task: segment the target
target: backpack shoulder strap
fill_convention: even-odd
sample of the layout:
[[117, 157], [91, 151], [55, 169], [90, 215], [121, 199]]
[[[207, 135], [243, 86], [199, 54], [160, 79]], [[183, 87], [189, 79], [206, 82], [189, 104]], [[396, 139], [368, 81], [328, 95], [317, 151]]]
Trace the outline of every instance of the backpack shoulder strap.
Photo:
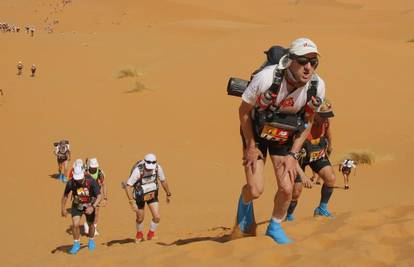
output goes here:
[[307, 91], [307, 101], [305, 102], [309, 102], [310, 101], [312, 97], [316, 97], [317, 93], [317, 89], [319, 81], [318, 77], [315, 75], [313, 75], [310, 82], [310, 86], [308, 90]]

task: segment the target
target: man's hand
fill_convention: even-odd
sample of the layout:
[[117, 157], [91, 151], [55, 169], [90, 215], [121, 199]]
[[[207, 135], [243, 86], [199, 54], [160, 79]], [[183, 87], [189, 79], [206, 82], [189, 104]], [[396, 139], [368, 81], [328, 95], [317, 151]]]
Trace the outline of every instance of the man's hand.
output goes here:
[[131, 209], [135, 212], [138, 212], [138, 207], [135, 201], [136, 200], [130, 200], [130, 203], [129, 201]]
[[108, 204], [108, 200], [106, 197], [102, 199], [99, 204], [99, 207], [104, 207]]
[[302, 177], [302, 183], [304, 187], [309, 189], [312, 188], [312, 180], [306, 177]]
[[243, 165], [249, 168], [250, 167], [252, 171], [252, 173], [255, 173], [256, 170], [257, 160], [259, 157], [263, 158], [263, 155], [259, 149], [255, 147], [250, 147], [246, 149], [245, 150], [243, 160]]
[[285, 155], [281, 163], [284, 167], [284, 172], [282, 175], [283, 178], [287, 173], [292, 182], [295, 180], [297, 173], [296, 167], [297, 163], [297, 160], [291, 156], [289, 155], [286, 156]]
[[88, 206], [85, 211], [85, 215], [86, 214], [90, 215], [91, 214], [94, 212], [94, 207], [92, 206]]
[[61, 215], [62, 217], [66, 217], [68, 213], [65, 208], [62, 208], [61, 211]]

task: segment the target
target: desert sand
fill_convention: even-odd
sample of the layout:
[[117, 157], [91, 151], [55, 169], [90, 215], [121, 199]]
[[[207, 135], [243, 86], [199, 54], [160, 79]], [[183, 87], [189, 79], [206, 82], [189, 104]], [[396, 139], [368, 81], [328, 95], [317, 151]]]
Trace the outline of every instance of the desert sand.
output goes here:
[[[1, 225], [0, 266], [8, 266], [338, 266], [414, 266], [414, 180], [411, 176], [414, 144], [412, 117], [414, 44], [414, 2], [407, 0], [382, 1], [372, 0], [313, 0], [243, 1], [191, 0], [149, 1], [121, 0], [116, 1], [74, 0], [63, 6], [62, 1], [42, 0], [2, 0], [0, 4], [0, 21], [26, 26], [32, 25], [37, 29], [33, 37], [23, 33], [0, 33], [0, 88], [5, 93], [0, 98], [1, 141], [0, 152], [2, 191], [0, 195]], [[262, 52], [274, 44], [288, 46], [292, 39], [307, 36], [316, 42], [322, 55], [318, 71], [327, 83], [327, 96], [332, 100], [336, 116], [333, 122], [334, 146], [333, 161], [337, 162], [348, 152], [364, 150], [374, 154], [376, 160], [373, 165], [358, 166], [357, 175], [351, 177], [351, 190], [335, 189], [330, 206], [335, 218], [330, 220], [314, 219], [311, 214], [318, 203], [320, 186], [304, 191], [296, 212], [296, 220], [283, 226], [295, 243], [285, 246], [278, 246], [264, 234], [271, 213], [275, 184], [271, 168], [267, 165], [265, 194], [255, 202], [256, 219], [259, 223], [257, 236], [228, 241], [227, 237], [233, 225], [239, 191], [244, 182], [237, 114], [240, 99], [226, 95], [225, 87], [230, 76], [246, 77], [266, 59]], [[73, 159], [97, 156], [105, 172], [109, 189], [109, 204], [102, 209], [96, 251], [90, 252], [85, 247], [75, 257], [64, 252], [71, 246], [70, 219], [60, 217], [60, 199], [65, 185], [50, 176], [58, 171], [51, 144], [63, 138], [70, 140]], [[119, 184], [128, 177], [131, 166], [149, 152], [156, 153], [168, 179], [173, 196], [170, 204], [166, 205], [164, 192], [160, 196], [161, 222], [157, 232], [158, 240], [134, 244], [135, 220]], [[117, 78], [124, 70], [134, 70], [136, 77]], [[16, 64], [20, 59], [25, 66], [22, 76], [17, 76]], [[31, 63], [38, 67], [36, 78], [28, 76]], [[342, 176], [337, 172], [337, 186], [343, 186]], [[150, 219], [148, 211], [144, 226], [147, 231]], [[47, 33], [47, 27], [53, 27], [53, 33]], [[83, 246], [87, 239], [82, 237]]]

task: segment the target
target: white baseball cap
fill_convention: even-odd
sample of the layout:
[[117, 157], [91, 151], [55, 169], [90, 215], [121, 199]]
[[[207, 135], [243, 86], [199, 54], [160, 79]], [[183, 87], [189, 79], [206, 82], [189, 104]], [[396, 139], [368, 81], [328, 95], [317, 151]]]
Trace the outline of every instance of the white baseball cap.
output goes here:
[[99, 164], [97, 158], [90, 158], [88, 162], [88, 166], [91, 168], [98, 168], [99, 166]]
[[157, 160], [155, 155], [151, 153], [146, 155], [145, 155], [144, 159], [145, 163], [145, 168], [151, 170], [155, 169], [157, 164], [156, 162]]
[[82, 159], [76, 159], [73, 165], [74, 168], [78, 166], [83, 167], [83, 163]]
[[80, 180], [84, 178], [84, 171], [82, 167], [80, 166], [76, 166], [75, 168], [74, 166], [73, 173], [73, 179], [76, 180]]
[[317, 48], [316, 44], [314, 42], [307, 38], [298, 38], [291, 43], [289, 50], [290, 53], [298, 56], [302, 56], [307, 54], [310, 53], [316, 53], [319, 55], [320, 55]]

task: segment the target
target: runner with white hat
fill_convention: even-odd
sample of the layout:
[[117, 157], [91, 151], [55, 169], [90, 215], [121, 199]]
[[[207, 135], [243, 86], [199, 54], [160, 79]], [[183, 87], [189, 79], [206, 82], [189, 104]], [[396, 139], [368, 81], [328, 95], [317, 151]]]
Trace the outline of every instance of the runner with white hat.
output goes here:
[[158, 163], [155, 155], [151, 153], [144, 156], [144, 159], [137, 162], [133, 167], [129, 178], [126, 183], [125, 190], [130, 204], [133, 211], [136, 212], [136, 227], [137, 231], [136, 236], [137, 241], [144, 241], [143, 229], [144, 211], [145, 203], [147, 204], [152, 214], [152, 220], [150, 225], [150, 229], [147, 234], [147, 240], [150, 240], [154, 238], [156, 229], [160, 220], [158, 200], [158, 193], [159, 187], [158, 182], [159, 180], [166, 194], [167, 203], [170, 203], [171, 193], [162, 168]]

